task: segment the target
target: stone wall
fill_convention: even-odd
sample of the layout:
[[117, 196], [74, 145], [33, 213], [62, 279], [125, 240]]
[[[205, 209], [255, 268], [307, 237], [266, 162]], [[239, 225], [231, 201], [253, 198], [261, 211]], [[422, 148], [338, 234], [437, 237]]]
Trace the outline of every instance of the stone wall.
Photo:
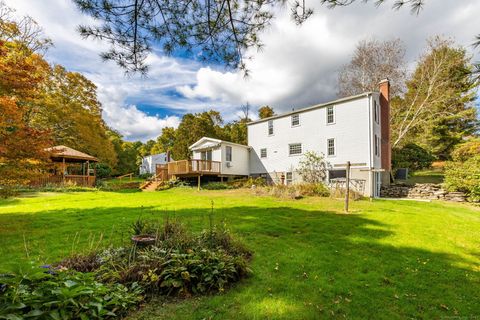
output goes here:
[[382, 186], [380, 193], [381, 197], [388, 198], [405, 198], [418, 199], [439, 200], [443, 200], [459, 202], [465, 202], [466, 198], [465, 194], [461, 192], [449, 192], [443, 189], [440, 184], [417, 184], [413, 185], [399, 184], [393, 184], [389, 186]]

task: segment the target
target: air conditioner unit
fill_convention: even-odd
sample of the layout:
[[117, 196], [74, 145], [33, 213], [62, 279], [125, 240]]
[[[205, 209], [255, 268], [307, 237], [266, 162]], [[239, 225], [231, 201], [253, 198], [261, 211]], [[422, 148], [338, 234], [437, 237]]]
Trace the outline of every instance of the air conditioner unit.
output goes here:
[[232, 166], [231, 162], [226, 162], [226, 167], [228, 167], [228, 168], [232, 167]]

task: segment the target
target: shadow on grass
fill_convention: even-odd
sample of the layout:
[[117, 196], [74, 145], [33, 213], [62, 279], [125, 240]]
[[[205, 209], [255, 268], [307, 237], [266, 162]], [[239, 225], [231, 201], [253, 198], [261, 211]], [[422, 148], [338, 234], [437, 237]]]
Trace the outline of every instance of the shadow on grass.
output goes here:
[[[255, 252], [252, 263], [253, 275], [224, 294], [177, 302], [151, 303], [142, 311], [131, 316], [135, 319], [192, 319], [203, 318], [226, 319], [254, 319], [372, 318], [381, 319], [412, 318], [472, 317], [480, 315], [480, 306], [477, 301], [480, 290], [480, 278], [477, 265], [456, 255], [429, 251], [422, 248], [422, 243], [413, 242], [417, 247], [403, 247], [388, 243], [387, 238], [395, 234], [394, 227], [358, 214], [347, 215], [326, 211], [311, 211], [289, 208], [264, 208], [244, 206], [216, 210], [213, 217], [217, 223], [223, 220]], [[208, 227], [208, 209], [188, 209], [165, 213], [161, 208], [151, 207], [127, 208], [122, 207], [44, 211], [34, 215], [4, 214], [0, 218], [6, 224], [1, 227], [0, 252], [6, 259], [1, 264], [9, 266], [7, 262], [21, 259], [23, 242], [20, 235], [25, 234], [31, 257], [42, 255], [53, 262], [69, 252], [84, 249], [92, 243], [91, 238], [99, 239], [101, 234], [106, 243], [120, 244], [122, 239], [128, 241], [128, 225], [140, 216], [162, 219], [168, 214], [170, 218], [177, 218], [197, 231]]]

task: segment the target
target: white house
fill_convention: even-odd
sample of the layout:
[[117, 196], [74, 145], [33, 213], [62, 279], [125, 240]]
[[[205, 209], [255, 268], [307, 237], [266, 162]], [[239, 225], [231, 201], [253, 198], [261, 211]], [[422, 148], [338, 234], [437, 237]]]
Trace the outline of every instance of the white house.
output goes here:
[[248, 143], [250, 147], [250, 176], [263, 176], [275, 183], [292, 183], [299, 182], [301, 178], [296, 171], [303, 154], [308, 151], [312, 151], [323, 154], [330, 167], [329, 174], [329, 179], [345, 177], [347, 160], [351, 162], [351, 178], [355, 181], [363, 182], [364, 194], [368, 196], [378, 196], [381, 183], [390, 183], [391, 158], [389, 130], [389, 80], [384, 80], [379, 85], [379, 92], [369, 92], [301, 109], [252, 122], [248, 124]]
[[192, 159], [172, 162], [168, 164], [168, 176], [185, 177], [197, 176], [200, 184], [200, 177], [205, 175], [221, 177], [250, 176], [263, 176], [270, 182], [287, 184], [301, 182], [301, 178], [297, 171], [299, 163], [308, 150], [324, 155], [329, 167], [328, 180], [339, 179], [346, 177], [346, 163], [351, 162], [350, 177], [365, 196], [379, 196], [380, 185], [390, 183], [391, 160], [390, 131], [389, 123], [390, 113], [389, 95], [390, 87], [388, 79], [379, 83], [379, 92], [369, 92], [324, 103], [248, 123], [248, 146], [206, 137], [202, 138], [188, 148], [192, 151]]
[[166, 164], [170, 161], [172, 160], [167, 152], [163, 152], [165, 153], [156, 154], [143, 157], [142, 160], [141, 164], [139, 167], [139, 173], [142, 174], [155, 174], [156, 172], [156, 165], [159, 164], [159, 165]]
[[247, 146], [217, 139], [207, 137], [203, 137], [188, 148], [192, 151], [192, 160], [202, 160], [211, 161], [219, 167], [213, 171], [218, 172], [219, 176], [225, 177], [234, 176], [248, 176], [250, 172], [249, 169], [249, 147]]

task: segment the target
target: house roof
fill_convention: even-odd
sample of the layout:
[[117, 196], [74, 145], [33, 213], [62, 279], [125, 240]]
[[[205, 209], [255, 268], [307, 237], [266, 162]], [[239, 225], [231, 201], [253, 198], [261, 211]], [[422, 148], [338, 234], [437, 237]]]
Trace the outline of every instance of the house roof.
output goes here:
[[247, 125], [250, 125], [259, 123], [275, 119], [284, 117], [303, 112], [325, 107], [336, 104], [358, 99], [365, 97], [367, 97], [374, 93], [375, 92], [366, 92], [361, 94], [360, 94], [339, 99], [338, 99], [324, 103], [311, 106], [299, 109], [285, 113], [254, 121], [247, 123]]
[[210, 142], [210, 145], [206, 146], [209, 148], [209, 147], [213, 147], [219, 145], [223, 143], [231, 145], [234, 145], [242, 147], [249, 148], [248, 146], [231, 142], [229, 141], [222, 140], [208, 137], [203, 137], [197, 141], [188, 148], [191, 150], [196, 150], [205, 148], [203, 147], [199, 147], [206, 142]]
[[97, 158], [69, 147], [61, 145], [57, 146], [55, 146], [50, 148], [44, 149], [47, 151], [52, 153], [51, 158], [55, 158], [76, 159], [81, 160], [98, 162], [99, 160]]

